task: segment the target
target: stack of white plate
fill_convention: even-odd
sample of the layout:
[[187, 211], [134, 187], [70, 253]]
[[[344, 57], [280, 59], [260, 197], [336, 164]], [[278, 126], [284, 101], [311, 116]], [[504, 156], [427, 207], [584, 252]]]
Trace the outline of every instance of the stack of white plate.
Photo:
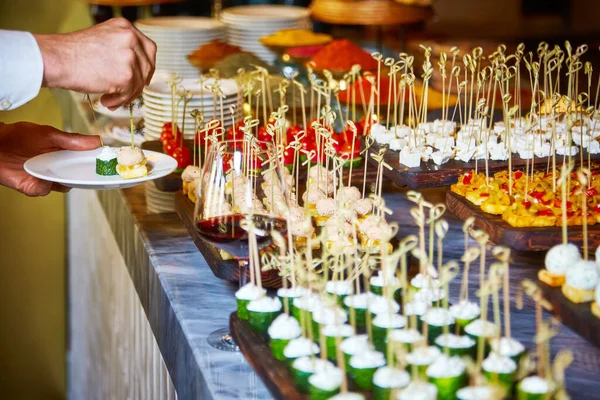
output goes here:
[[283, 29], [311, 29], [312, 27], [309, 17], [310, 13], [307, 8], [291, 6], [275, 5], [256, 5], [254, 6], [244, 6], [228, 8], [222, 11], [221, 16], [221, 21], [227, 25], [227, 34], [229, 43], [240, 47], [244, 50], [254, 53], [260, 58], [269, 63], [274, 62], [278, 55], [271, 51], [260, 43], [259, 39], [264, 36], [271, 34]]
[[[221, 120], [221, 116], [224, 116], [224, 126], [226, 130], [233, 125], [233, 121], [241, 121], [243, 112], [242, 107], [242, 97], [238, 95], [238, 88], [236, 82], [230, 79], [219, 80], [220, 88], [223, 95], [222, 103], [223, 113], [221, 113], [221, 102], [218, 97], [215, 108], [214, 95], [210, 88], [214, 83], [213, 79], [204, 80], [202, 89], [197, 79], [184, 79], [179, 85], [192, 93], [192, 97], [187, 106], [184, 121], [184, 137], [192, 140], [195, 129], [195, 122], [190, 114], [192, 110], [197, 109], [204, 112], [204, 121], [207, 122], [213, 118]], [[163, 124], [172, 120], [171, 101], [171, 90], [165, 81], [155, 81], [145, 88], [143, 92], [144, 108], [144, 136], [146, 140], [159, 140]], [[183, 105], [181, 102], [175, 116], [175, 121], [182, 129]], [[232, 105], [236, 110], [232, 116], [230, 109]]]
[[143, 33], [150, 38], [157, 44], [156, 65], [156, 70], [174, 72], [182, 76], [191, 78], [199, 76], [199, 71], [187, 61], [187, 56], [199, 47], [213, 40], [227, 41], [225, 25], [217, 20], [209, 18], [197, 17], [156, 17], [136, 21], [135, 26]]
[[145, 192], [147, 211], [153, 214], [175, 212], [175, 192], [163, 192], [158, 189], [152, 181], [148, 181], [150, 182], [145, 182]]

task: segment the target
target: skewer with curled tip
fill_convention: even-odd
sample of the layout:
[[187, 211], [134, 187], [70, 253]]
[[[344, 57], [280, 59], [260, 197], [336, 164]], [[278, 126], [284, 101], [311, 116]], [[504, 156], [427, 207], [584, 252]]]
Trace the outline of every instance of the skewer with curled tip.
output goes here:
[[588, 240], [587, 229], [588, 223], [587, 200], [587, 196], [586, 194], [588, 183], [590, 180], [591, 175], [591, 171], [582, 167], [577, 173], [577, 178], [580, 184], [578, 192], [581, 198], [582, 218], [582, 229], [583, 251], [583, 257], [586, 262], [588, 259]]
[[[196, 155], [200, 156], [199, 151], [200, 143], [199, 139], [200, 131], [202, 125], [204, 121], [204, 117], [199, 110], [195, 109], [190, 112], [190, 114], [194, 120], [195, 124], [195, 130], [193, 142], [193, 165], [196, 166]], [[202, 169], [202, 162], [199, 156], [198, 164], [198, 168]]]
[[426, 222], [429, 226], [429, 252], [428, 254], [429, 264], [433, 265], [433, 260], [435, 241], [434, 239], [435, 227], [436, 222], [442, 217], [445, 212], [446, 208], [445, 204], [437, 204], [429, 207], [429, 214], [428, 218]]
[[449, 230], [449, 223], [445, 220], [440, 220], [435, 222], [434, 230], [438, 238], [437, 245], [437, 261], [438, 269], [440, 269], [442, 265], [443, 259], [443, 241], [445, 237]]
[[469, 302], [469, 274], [470, 264], [478, 258], [480, 254], [480, 249], [477, 247], [471, 247], [466, 250], [461, 258], [461, 260], [464, 264], [463, 274], [462, 279], [460, 293], [460, 302]]
[[[457, 277], [459, 273], [459, 268], [458, 263], [454, 261], [451, 261], [441, 266], [440, 271], [440, 283], [442, 284], [444, 292], [443, 303], [442, 307], [446, 310], [448, 310], [449, 302], [449, 283]], [[450, 327], [447, 323], [443, 327], [443, 334], [448, 336]], [[448, 357], [449, 353], [449, 348], [446, 341], [446, 345], [444, 345], [444, 352]]]
[[489, 235], [483, 231], [474, 228], [471, 232], [471, 236], [478, 242], [480, 249], [479, 260], [480, 258], [480, 286], [483, 286], [485, 277], [486, 269], [486, 247], [489, 239]]
[[555, 357], [552, 366], [552, 375], [555, 387], [556, 387], [555, 398], [558, 400], [569, 400], [566, 390], [565, 385], [565, 370], [571, 365], [574, 360], [574, 357], [572, 351], [563, 349], [558, 352]]
[[[491, 278], [485, 281], [483, 285], [477, 290], [476, 294], [480, 299], [480, 308], [481, 312], [480, 321], [486, 322], [487, 320], [489, 296], [499, 289], [498, 280], [498, 276], [491, 276]], [[477, 350], [477, 364], [480, 368], [484, 355], [484, 339], [483, 335], [478, 337]]]
[[380, 93], [381, 93], [380, 89], [381, 85], [381, 66], [383, 58], [383, 54], [382, 54], [378, 52], [375, 52], [370, 55], [377, 61], [378, 65], [377, 70], [377, 117], [378, 121], [381, 121], [380, 110]]
[[510, 310], [510, 297], [509, 274], [509, 267], [511, 251], [510, 248], [503, 246], [495, 246], [492, 251], [494, 256], [502, 265], [504, 270], [503, 275], [503, 298], [504, 318], [504, 322], [505, 336], [510, 340], [512, 336], [511, 333]]
[[[535, 302], [536, 316], [536, 329], [537, 335], [540, 335], [542, 328], [542, 310], [545, 309], [551, 311], [553, 307], [543, 296], [543, 293], [537, 284], [530, 280], [526, 279], [522, 281], [517, 294], [517, 309], [523, 309], [523, 292], [529, 296]], [[538, 360], [542, 360], [544, 357], [542, 353], [543, 350], [536, 339], [537, 347]], [[539, 361], [538, 363], [538, 373], [540, 377], [543, 376], [543, 367]]]

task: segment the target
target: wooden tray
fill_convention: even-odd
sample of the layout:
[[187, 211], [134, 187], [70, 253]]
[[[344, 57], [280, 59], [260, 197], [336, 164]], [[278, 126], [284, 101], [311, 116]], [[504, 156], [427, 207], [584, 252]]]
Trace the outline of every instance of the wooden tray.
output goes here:
[[[446, 194], [446, 200], [447, 210], [463, 221], [472, 216], [475, 218], [475, 226], [489, 234], [491, 241], [498, 245], [505, 245], [514, 250], [527, 251], [545, 251], [562, 242], [562, 230], [561, 226], [522, 228], [514, 227], [502, 219], [501, 215], [494, 215], [486, 213], [462, 196], [448, 190]], [[588, 245], [590, 249], [595, 249], [600, 243], [600, 226], [591, 224], [588, 228]], [[568, 233], [570, 242], [582, 247], [582, 226], [569, 226]]]
[[600, 348], [600, 319], [591, 313], [591, 303], [576, 304], [569, 301], [562, 293], [560, 288], [553, 288], [539, 281], [539, 285], [544, 295], [545, 299], [549, 301], [553, 307], [552, 313], [559, 318], [562, 323], [571, 329], [594, 345]]
[[[205, 242], [197, 232], [194, 225], [194, 205], [191, 200], [184, 195], [182, 191], [178, 191], [175, 196], [175, 208], [177, 212], [197, 247], [204, 257], [214, 275], [221, 279], [233, 282], [239, 282], [240, 275], [239, 270], [239, 263], [235, 260], [224, 260], [218, 249], [211, 245]], [[268, 288], [278, 288], [282, 286], [281, 279], [278, 275], [277, 271], [262, 271], [262, 286]], [[249, 278], [249, 273], [247, 270], [247, 278]]]
[[303, 400], [308, 399], [308, 396], [300, 393], [297, 389], [292, 376], [288, 368], [285, 363], [273, 357], [268, 341], [268, 337], [259, 335], [252, 331], [248, 322], [238, 318], [236, 311], [230, 315], [230, 333], [244, 355], [247, 361], [265, 384], [275, 399], [282, 400], [294, 399]]
[[[384, 155], [385, 162], [393, 168], [390, 170], [383, 168], [383, 174], [397, 185], [402, 186], [407, 186], [413, 189], [448, 186], [457, 182], [458, 176], [466, 171], [475, 170], [476, 165], [476, 161], [464, 162], [457, 160], [451, 160], [444, 164], [438, 166], [431, 160], [424, 162], [418, 167], [409, 168], [399, 163], [399, 151], [389, 150]], [[488, 160], [488, 171], [491, 174], [508, 169], [508, 161], [498, 161]], [[512, 165], [513, 169], [525, 169], [527, 161], [515, 156], [512, 161]], [[545, 169], [548, 164], [548, 158], [535, 158], [534, 165], [536, 170]], [[477, 160], [477, 168], [478, 172], [485, 172], [485, 160]], [[371, 154], [377, 154], [381, 146], [376, 143], [371, 146]], [[600, 155], [591, 155], [592, 160], [600, 159]], [[369, 162], [374, 165], [378, 165], [376, 161], [369, 157]], [[572, 158], [577, 163], [579, 156]], [[584, 159], [587, 160], [587, 153], [584, 153]], [[559, 157], [556, 158], [558, 163]], [[560, 159], [562, 163], [562, 155]]]

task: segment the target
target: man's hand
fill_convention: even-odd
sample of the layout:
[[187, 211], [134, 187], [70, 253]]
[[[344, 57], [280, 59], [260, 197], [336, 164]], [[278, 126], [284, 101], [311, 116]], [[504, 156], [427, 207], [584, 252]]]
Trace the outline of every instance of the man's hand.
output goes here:
[[43, 86], [73, 90], [78, 92], [102, 94], [101, 103], [112, 111], [122, 105], [130, 103], [140, 95], [145, 85], [149, 84], [155, 69], [156, 46], [154, 42], [142, 34], [125, 19], [117, 18], [84, 30], [66, 34], [46, 35], [34, 35], [41, 51], [44, 64]]
[[91, 150], [99, 147], [101, 143], [99, 136], [88, 136], [66, 133], [49, 126], [43, 126], [25, 122], [20, 122], [13, 124], [0, 124], [0, 184], [17, 190], [29, 196], [43, 196], [53, 191], [66, 192], [70, 189], [59, 184], [41, 180], [26, 173], [23, 166], [28, 159], [43, 153], [61, 150]]

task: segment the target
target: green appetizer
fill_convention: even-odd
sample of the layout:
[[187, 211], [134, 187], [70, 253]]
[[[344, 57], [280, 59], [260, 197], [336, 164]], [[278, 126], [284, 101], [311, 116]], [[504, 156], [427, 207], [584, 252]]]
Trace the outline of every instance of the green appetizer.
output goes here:
[[467, 385], [466, 364], [459, 356], [448, 356], [441, 354], [427, 369], [427, 376], [430, 382], [437, 387], [438, 395], [438, 400], [454, 400], [459, 389], [463, 388]]
[[286, 314], [281, 314], [276, 318], [268, 328], [268, 332], [270, 339], [270, 347], [275, 358], [279, 360], [285, 360], [284, 350], [290, 340], [298, 338], [301, 334], [301, 327], [296, 319]]
[[538, 376], [531, 376], [523, 379], [517, 386], [517, 400], [543, 400], [547, 398], [547, 396], [552, 390], [551, 384], [547, 380], [542, 378]]
[[118, 163], [117, 158], [117, 154], [116, 150], [108, 146], [104, 146], [101, 152], [96, 158], [96, 174], [103, 176], [113, 176], [118, 174], [116, 168]]
[[323, 369], [313, 374], [308, 378], [309, 386], [309, 396], [311, 400], [326, 400], [339, 393], [343, 378], [342, 371], [329, 362]]
[[237, 303], [237, 309], [238, 317], [243, 320], [248, 320], [248, 316], [247, 305], [252, 301], [258, 299], [266, 294], [266, 290], [260, 288], [252, 283], [248, 283], [238, 290], [235, 294], [236, 299]]
[[387, 366], [377, 369], [373, 377], [373, 396], [374, 400], [389, 400], [392, 390], [405, 388], [410, 382], [410, 375], [404, 370], [398, 368], [394, 368]]
[[350, 375], [357, 387], [362, 390], [369, 391], [373, 389], [373, 377], [377, 369], [385, 365], [386, 361], [383, 353], [372, 350], [367, 350], [359, 352], [351, 357], [349, 361], [350, 369]]
[[[412, 352], [411, 352], [406, 355], [406, 362], [411, 366], [415, 366], [418, 374], [420, 378], [426, 379], [427, 375], [426, 373], [427, 369], [441, 354], [440, 350], [436, 347], [432, 346], [425, 346], [414, 348]], [[413, 381], [419, 377], [412, 376]], [[413, 370], [410, 368], [406, 368], [410, 371]]]
[[262, 298], [250, 301], [247, 306], [249, 324], [253, 331], [260, 334], [266, 333], [273, 320], [281, 313], [282, 305], [278, 298], [271, 298], [264, 295]]
[[511, 397], [513, 386], [515, 382], [517, 369], [517, 365], [511, 358], [502, 356], [492, 352], [483, 362], [482, 365], [484, 375], [488, 383], [492, 385], [499, 385], [504, 389], [506, 397]]

